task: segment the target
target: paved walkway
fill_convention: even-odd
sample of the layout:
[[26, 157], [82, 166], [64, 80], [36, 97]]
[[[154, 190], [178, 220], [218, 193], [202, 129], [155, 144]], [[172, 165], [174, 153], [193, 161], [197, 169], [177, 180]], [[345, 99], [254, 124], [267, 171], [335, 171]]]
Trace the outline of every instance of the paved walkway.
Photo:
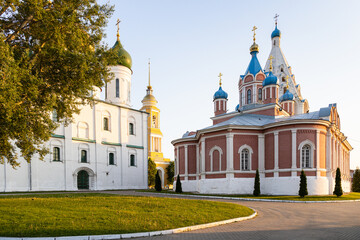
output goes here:
[[[209, 228], [190, 232], [140, 239], [160, 240], [177, 239], [202, 239], [206, 240], [217, 239], [239, 239], [243, 240], [248, 239], [312, 239], [353, 239], [360, 240], [360, 202], [338, 203], [289, 203], [267, 202], [255, 202], [227, 200], [216, 200], [223, 201], [244, 205], [258, 210], [258, 216], [254, 219], [236, 223], [228, 224], [217, 227]], [[120, 191], [122, 192], [110, 192], [117, 194], [127, 194], [153, 196], [160, 196], [155, 194], [134, 192]], [[167, 196], [164, 197], [180, 197], [178, 196]], [[192, 197], [182, 197], [186, 199]]]

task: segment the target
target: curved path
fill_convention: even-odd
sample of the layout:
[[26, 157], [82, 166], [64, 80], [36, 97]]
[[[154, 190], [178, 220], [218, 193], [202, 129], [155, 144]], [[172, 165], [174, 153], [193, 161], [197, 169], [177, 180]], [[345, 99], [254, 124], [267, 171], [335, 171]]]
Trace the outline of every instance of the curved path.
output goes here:
[[[176, 234], [145, 238], [140, 239], [158, 240], [179, 239], [202, 239], [206, 240], [217, 239], [239, 239], [243, 240], [248, 239], [324, 239], [353, 239], [360, 240], [360, 202], [336, 203], [292, 203], [270, 202], [255, 202], [231, 200], [222, 200], [214, 199], [217, 201], [223, 201], [236, 203], [256, 209], [258, 213], [257, 217], [251, 220], [235, 223], [199, 230]], [[176, 196], [123, 191], [121, 192], [107, 192], [117, 194], [153, 196], [162, 197], [180, 197]], [[184, 198], [194, 198], [192, 197], [181, 197]]]

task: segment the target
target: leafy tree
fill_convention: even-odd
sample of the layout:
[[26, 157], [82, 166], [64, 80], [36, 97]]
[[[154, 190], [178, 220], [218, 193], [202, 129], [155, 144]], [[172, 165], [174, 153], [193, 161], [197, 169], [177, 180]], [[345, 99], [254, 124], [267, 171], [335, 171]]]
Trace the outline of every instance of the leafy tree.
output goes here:
[[156, 191], [159, 191], [159, 193], [162, 189], [161, 183], [161, 179], [159, 175], [159, 174], [158, 170], [156, 173], [155, 182], [155, 187]]
[[257, 168], [254, 182], [254, 188], [253, 195], [255, 196], [259, 196], [260, 194], [260, 181], [259, 172]]
[[333, 193], [335, 195], [338, 197], [343, 195], [343, 193], [341, 183], [341, 173], [339, 168], [337, 168], [336, 173], [335, 183], [335, 187]]
[[182, 193], [182, 188], [181, 184], [180, 177], [181, 176], [177, 175], [176, 187], [175, 192], [178, 193]]
[[167, 176], [167, 180], [168, 184], [173, 184], [174, 180], [174, 163], [172, 160], [168, 166], [167, 166], [166, 170]]
[[156, 165], [154, 161], [150, 158], [148, 158], [148, 186], [151, 187], [149, 186], [154, 186], [155, 182], [155, 176], [157, 173]]
[[302, 170], [300, 176], [300, 186], [298, 195], [303, 198], [304, 196], [308, 195], [307, 186], [307, 180], [306, 175], [304, 171], [305, 170]]
[[58, 1], [36, 0], [0, 0], [0, 127], [0, 162], [4, 163], [5, 159], [14, 167], [18, 166], [16, 147], [20, 149], [20, 153], [29, 163], [33, 154], [38, 153], [41, 159], [49, 152], [42, 144], [49, 139], [59, 123], [51, 121], [51, 112], [56, 111], [58, 117], [63, 120], [66, 124], [70, 122], [74, 114], [79, 112], [81, 105], [87, 103], [92, 103], [94, 99], [89, 93], [96, 87], [102, 87], [109, 77], [107, 66], [115, 62], [115, 54], [101, 44], [107, 20], [113, 12], [113, 8], [106, 4], [102, 5], [97, 4], [96, 0], [66, 0]]
[[352, 190], [354, 192], [360, 192], [360, 169], [356, 169], [353, 175]]

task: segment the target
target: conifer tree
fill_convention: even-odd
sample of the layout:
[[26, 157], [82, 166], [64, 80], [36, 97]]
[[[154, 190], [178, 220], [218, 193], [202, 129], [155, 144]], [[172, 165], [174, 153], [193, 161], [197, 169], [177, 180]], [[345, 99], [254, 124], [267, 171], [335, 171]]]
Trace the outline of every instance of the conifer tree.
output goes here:
[[307, 186], [307, 180], [306, 175], [304, 171], [304, 170], [301, 171], [300, 180], [299, 194], [298, 192], [299, 196], [303, 198], [304, 196], [308, 195]]
[[155, 180], [155, 187], [156, 191], [159, 191], [159, 193], [162, 189], [161, 183], [161, 179], [159, 175], [159, 174], [158, 170], [156, 173]]
[[167, 167], [166, 170], [167, 176], [167, 180], [168, 184], [171, 184], [172, 185], [174, 181], [174, 161], [171, 161]]
[[176, 186], [175, 192], [178, 193], [182, 193], [182, 188], [179, 174], [177, 177]]
[[253, 195], [255, 196], [259, 196], [260, 194], [260, 181], [259, 172], [257, 168], [256, 172], [254, 184], [254, 188]]
[[333, 193], [335, 195], [338, 197], [343, 195], [343, 192], [341, 184], [341, 173], [339, 168], [337, 168], [336, 173], [335, 183], [335, 187]]
[[356, 169], [353, 175], [352, 190], [354, 192], [360, 192], [360, 169]]
[[149, 187], [154, 186], [155, 182], [155, 176], [157, 171], [155, 162], [150, 158], [148, 158], [148, 185]]

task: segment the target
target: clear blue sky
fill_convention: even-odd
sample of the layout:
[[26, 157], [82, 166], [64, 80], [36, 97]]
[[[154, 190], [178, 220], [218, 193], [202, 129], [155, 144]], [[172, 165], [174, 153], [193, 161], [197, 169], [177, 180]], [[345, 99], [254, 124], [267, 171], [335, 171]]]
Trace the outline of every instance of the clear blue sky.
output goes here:
[[122, 44], [131, 55], [133, 60], [133, 69], [131, 100], [133, 108], [140, 109], [148, 79], [148, 58], [151, 58], [151, 84], [161, 112], [161, 129], [164, 135], [163, 151], [166, 157], [173, 159], [173, 148], [170, 142], [180, 137], [187, 131], [200, 129], [211, 125], [210, 118], [213, 114], [212, 96], [218, 88], [218, 73], [223, 72], [223, 89], [229, 94], [228, 109], [233, 111], [238, 102], [238, 93], [237, 86], [239, 75], [244, 73], [250, 60], [249, 48], [252, 43], [252, 34], [251, 30], [254, 25], [258, 28], [256, 38], [260, 48], [259, 59], [263, 68], [271, 48], [270, 35], [274, 28], [274, 14], [279, 14], [278, 26], [282, 33], [281, 46], [284, 53], [302, 90], [302, 96], [308, 99], [311, 112], [337, 102], [343, 131], [354, 148], [351, 154], [351, 168], [360, 167], [360, 110], [358, 69], [360, 64], [360, 1], [336, 1], [332, 0], [320, 1], [288, 1], [184, 0], [180, 1], [156, 0], [99, 0], [98, 3], [109, 3], [115, 6], [115, 11], [106, 28], [107, 37], [103, 41], [111, 47], [116, 39], [116, 19], [120, 17], [120, 36]]

